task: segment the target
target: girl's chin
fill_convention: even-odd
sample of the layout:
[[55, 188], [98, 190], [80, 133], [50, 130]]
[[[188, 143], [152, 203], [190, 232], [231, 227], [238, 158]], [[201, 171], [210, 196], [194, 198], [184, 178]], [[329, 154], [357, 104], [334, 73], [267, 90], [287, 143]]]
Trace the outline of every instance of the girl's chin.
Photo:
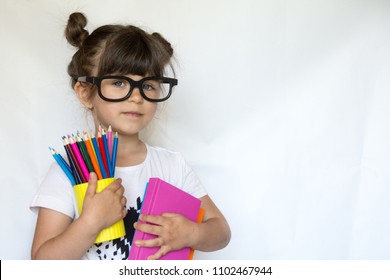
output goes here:
[[140, 132], [145, 128], [143, 127], [138, 126], [134, 126], [128, 127], [130, 126], [125, 127], [124, 126], [120, 127], [117, 127], [117, 130], [112, 130], [118, 132], [120, 138], [121, 137], [138, 137]]

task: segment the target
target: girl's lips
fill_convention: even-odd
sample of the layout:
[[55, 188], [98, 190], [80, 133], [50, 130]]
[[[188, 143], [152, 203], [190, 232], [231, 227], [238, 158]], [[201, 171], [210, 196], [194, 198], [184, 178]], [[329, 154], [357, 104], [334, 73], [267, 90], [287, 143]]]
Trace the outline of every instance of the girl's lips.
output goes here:
[[129, 111], [131, 112], [124, 112], [122, 113], [126, 116], [133, 117], [141, 117], [142, 115], [141, 113], [133, 111]]

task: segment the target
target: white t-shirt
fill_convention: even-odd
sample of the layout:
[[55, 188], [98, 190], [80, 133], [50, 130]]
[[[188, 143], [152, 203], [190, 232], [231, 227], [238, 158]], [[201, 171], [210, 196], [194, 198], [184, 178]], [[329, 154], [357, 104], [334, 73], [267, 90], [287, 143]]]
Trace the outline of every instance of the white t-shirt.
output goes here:
[[[207, 193], [196, 174], [188, 165], [180, 153], [169, 151], [165, 149], [146, 145], [147, 153], [145, 160], [139, 165], [127, 167], [115, 167], [115, 178], [122, 178], [122, 184], [126, 190], [124, 194], [127, 199], [127, 214], [124, 220], [126, 231], [126, 236], [118, 239], [93, 245], [84, 256], [83, 259], [127, 259], [134, 233], [133, 223], [138, 220], [139, 213], [141, 206], [146, 184], [151, 177], [157, 177], [177, 187], [198, 198], [206, 195]], [[51, 166], [38, 191], [34, 197], [30, 207], [36, 213], [39, 207], [45, 207], [62, 213], [74, 219], [78, 217], [77, 209], [72, 186], [68, 179], [57, 163], [53, 163]]]

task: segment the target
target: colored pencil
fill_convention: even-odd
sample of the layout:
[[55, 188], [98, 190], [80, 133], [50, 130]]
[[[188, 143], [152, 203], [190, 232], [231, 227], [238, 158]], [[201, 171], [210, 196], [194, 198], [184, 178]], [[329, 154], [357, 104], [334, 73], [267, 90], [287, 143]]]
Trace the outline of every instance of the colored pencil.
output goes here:
[[106, 178], [114, 177], [115, 171], [116, 157], [118, 145], [118, 134], [116, 131], [114, 137], [110, 125], [108, 133], [101, 126], [95, 136], [91, 133], [84, 132], [83, 135], [79, 132], [74, 135], [62, 136], [63, 144], [68, 160], [67, 162], [54, 148], [49, 147], [53, 157], [70, 181], [72, 185], [87, 183], [89, 179], [90, 172], [95, 172], [99, 180]]
[[111, 160], [109, 160], [111, 163], [112, 155], [112, 150], [113, 146], [112, 148], [113, 143], [112, 134], [112, 130], [111, 125], [109, 125], [107, 135], [108, 146], [109, 154], [109, 159]]
[[93, 172], [94, 170], [91, 159], [88, 153], [85, 142], [83, 140], [80, 136], [77, 136], [76, 139], [77, 140], [76, 142], [78, 146], [81, 153], [83, 159], [87, 167], [88, 171], [88, 173]]
[[116, 159], [118, 143], [118, 134], [116, 131], [113, 141], [113, 152], [112, 161], [111, 165], [112, 165], [113, 174], [115, 174]]
[[99, 180], [103, 179], [97, 159], [96, 155], [94, 151], [92, 142], [90, 138], [88, 138], [88, 134], [86, 133], [84, 133], [84, 141], [86, 145], [87, 150], [90, 156], [95, 173], [96, 173]]
[[112, 169], [110, 159], [107, 136], [103, 128], [102, 131], [102, 136], [104, 149], [105, 153], [106, 161], [107, 164], [109, 177], [113, 177]]
[[100, 167], [100, 170], [102, 174], [103, 179], [106, 178], [108, 178], [106, 174], [104, 164], [100, 153], [98, 144], [96, 139], [93, 135], [91, 138], [93, 145], [96, 156]]
[[79, 184], [83, 183], [83, 181], [80, 175], [81, 171], [81, 170], [78, 164], [75, 156], [72, 150], [66, 137], [64, 135], [63, 139], [64, 143], [64, 148], [67, 154], [72, 170], [76, 183]]
[[105, 147], [102, 136], [101, 131], [99, 131], [98, 134], [97, 141], [98, 139], [98, 144], [104, 167], [105, 172], [106, 172], [108, 178], [110, 175], [107, 160], [106, 154]]
[[58, 156], [58, 159], [60, 159], [63, 166], [65, 168], [70, 172], [71, 172], [71, 167], [69, 165], [62, 156], [62, 155], [57, 152], [54, 148], [49, 147], [49, 148], [54, 156], [55, 154], [57, 158]]
[[76, 183], [70, 168], [66, 162], [61, 155], [57, 153], [54, 149], [49, 147], [50, 150], [54, 158], [66, 175], [71, 182], [72, 185], [75, 185]]
[[81, 172], [80, 177], [82, 178], [83, 182], [88, 182], [89, 178], [89, 173], [85, 163], [82, 157], [79, 149], [75, 141], [72, 137], [69, 137], [69, 140], [71, 148], [72, 148], [76, 158], [77, 162], [79, 165], [81, 169]]

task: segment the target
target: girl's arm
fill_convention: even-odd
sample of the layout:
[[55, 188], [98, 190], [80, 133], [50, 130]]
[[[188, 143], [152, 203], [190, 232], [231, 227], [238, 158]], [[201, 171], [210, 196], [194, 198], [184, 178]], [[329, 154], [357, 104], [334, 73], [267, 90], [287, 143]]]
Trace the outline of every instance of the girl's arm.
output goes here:
[[32, 259], [80, 259], [91, 246], [101, 230], [113, 224], [124, 217], [126, 213], [125, 204], [127, 200], [123, 197], [124, 189], [119, 178], [100, 193], [96, 193], [96, 175], [91, 173], [89, 182], [84, 201], [82, 213], [78, 219], [74, 221], [68, 216], [59, 212], [45, 208], [40, 208], [37, 221], [31, 254]]
[[193, 244], [189, 247], [202, 251], [213, 251], [221, 249], [227, 246], [230, 241], [231, 235], [230, 228], [226, 220], [223, 215], [208, 195], [201, 198], [202, 202], [201, 206], [205, 211], [203, 223], [198, 224], [198, 229], [197, 234], [194, 234]]
[[201, 206], [205, 211], [202, 223], [195, 223], [178, 214], [166, 213], [160, 216], [146, 215], [141, 215], [139, 219], [152, 224], [134, 223], [135, 229], [159, 236], [157, 238], [148, 240], [138, 240], [134, 243], [137, 246], [153, 247], [160, 246], [162, 247], [153, 255], [148, 259], [159, 259], [170, 251], [180, 249], [184, 247], [191, 247], [197, 250], [204, 251], [213, 251], [224, 248], [229, 242], [231, 235], [229, 226], [223, 215], [212, 201], [210, 197], [206, 195], [200, 199], [202, 200]]
[[32, 259], [80, 259], [92, 244], [97, 235], [96, 230], [91, 227], [85, 226], [81, 217], [73, 222], [69, 216], [53, 210], [45, 208], [40, 208], [39, 211], [31, 253]]

